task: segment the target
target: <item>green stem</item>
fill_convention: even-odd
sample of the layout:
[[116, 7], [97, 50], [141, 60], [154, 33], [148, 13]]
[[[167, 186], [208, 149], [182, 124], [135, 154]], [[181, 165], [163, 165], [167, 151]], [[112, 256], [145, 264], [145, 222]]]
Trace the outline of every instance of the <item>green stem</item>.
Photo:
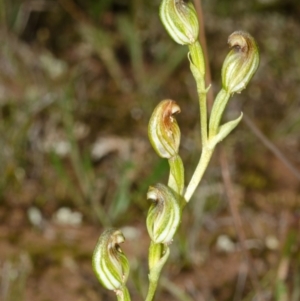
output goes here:
[[199, 78], [202, 77], [204, 81], [205, 69], [205, 62], [202, 48], [199, 42], [197, 41], [194, 43], [189, 45], [190, 63], [194, 66], [191, 66], [192, 72], [195, 78], [196, 82], [198, 82]]
[[193, 175], [187, 188], [184, 197], [187, 203], [191, 198], [192, 196], [199, 184], [207, 167], [212, 155], [213, 151], [214, 151], [214, 147], [212, 148], [205, 146], [204, 148], [203, 146], [201, 157]]
[[126, 286], [123, 286], [120, 291], [121, 292], [117, 292], [116, 294], [117, 296], [117, 300], [120, 301], [131, 301], [130, 295], [128, 290]]
[[168, 160], [170, 168], [169, 178], [168, 183], [168, 187], [172, 188], [172, 189], [180, 195], [182, 195], [184, 187], [184, 168], [183, 163], [179, 155], [176, 155], [169, 159]]
[[149, 247], [149, 254], [148, 258], [149, 270], [153, 270], [151, 269], [158, 263], [162, 256], [164, 251], [164, 245], [159, 243], [160, 244], [155, 244], [152, 240]]
[[[210, 117], [209, 128], [209, 138], [206, 140], [204, 140], [201, 157], [195, 171], [189, 184], [186, 190], [184, 197], [187, 203], [190, 200], [201, 180], [207, 167], [211, 157], [215, 148], [215, 144], [213, 143], [213, 139], [218, 133], [220, 122], [224, 111], [230, 97], [229, 93], [223, 89], [222, 89], [217, 96], [212, 109]], [[207, 135], [206, 112], [204, 109], [204, 107], [206, 111], [206, 94], [201, 98], [199, 97], [200, 104], [201, 122], [201, 126], [202, 136]], [[202, 132], [204, 127], [205, 133]], [[205, 104], [203, 103], [205, 99]]]
[[200, 110], [200, 124], [201, 130], [202, 146], [205, 147], [207, 143], [207, 134], [208, 136], [207, 127], [207, 104], [206, 99], [207, 91], [203, 92], [199, 91], [198, 94]]
[[[149, 286], [147, 295], [145, 301], [152, 301], [154, 297], [157, 287], [161, 271], [167, 260], [170, 254], [170, 250], [168, 246], [164, 244], [165, 248], [164, 253], [161, 258], [157, 261], [155, 265], [150, 268], [149, 277]], [[154, 245], [151, 242], [150, 248]], [[151, 251], [150, 249], [148, 250]]]
[[205, 87], [205, 65], [203, 53], [201, 46], [198, 41], [193, 44], [189, 45], [190, 55], [190, 68], [193, 75], [195, 79], [197, 87], [198, 95], [200, 110], [200, 122], [202, 142], [203, 147], [205, 147], [207, 143], [207, 137], [208, 133], [207, 128], [207, 100], [206, 98], [207, 94], [207, 90]]
[[[185, 193], [185, 198], [186, 202], [190, 202], [189, 201], [200, 182], [207, 167], [215, 147], [215, 145], [213, 142], [213, 138], [218, 134], [220, 122], [224, 111], [230, 97], [229, 93], [223, 89], [218, 93], [213, 106], [210, 117], [209, 128], [209, 139], [204, 140], [202, 153], [198, 164], [190, 182]], [[206, 92], [201, 92], [205, 95], [199, 96], [200, 108], [201, 120], [201, 124], [202, 138], [207, 134], [207, 120], [205, 119], [207, 115], [206, 111]], [[205, 129], [205, 133], [203, 132]]]
[[205, 88], [205, 65], [203, 53], [201, 46], [198, 41], [193, 44], [189, 46], [190, 54], [190, 68], [193, 75], [195, 79], [197, 87], [198, 96], [200, 111], [200, 124], [202, 143], [202, 152], [201, 157], [185, 193], [184, 197], [187, 203], [189, 201], [200, 182], [207, 167], [213, 152], [214, 148], [209, 146], [208, 133], [207, 101], [207, 95], [208, 89]]
[[211, 113], [210, 117], [209, 130], [209, 137], [210, 139], [214, 137], [218, 132], [221, 119], [226, 106], [230, 97], [230, 95], [226, 90], [222, 89], [218, 94], [214, 102]]
[[158, 280], [156, 281], [149, 281], [149, 287], [147, 297], [146, 297], [145, 301], [152, 301], [153, 299], [157, 288]]

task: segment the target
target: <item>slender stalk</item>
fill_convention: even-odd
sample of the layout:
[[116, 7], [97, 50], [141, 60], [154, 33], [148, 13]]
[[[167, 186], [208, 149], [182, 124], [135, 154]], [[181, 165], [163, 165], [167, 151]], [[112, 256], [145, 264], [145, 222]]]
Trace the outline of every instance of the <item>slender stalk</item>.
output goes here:
[[198, 164], [188, 186], [184, 196], [186, 202], [190, 202], [189, 201], [202, 178], [205, 171], [207, 167], [213, 152], [214, 147], [209, 146], [208, 131], [207, 95], [208, 89], [205, 88], [205, 62], [202, 47], [198, 41], [190, 45], [189, 44], [190, 56], [190, 65], [191, 71], [195, 79], [197, 87], [199, 105], [200, 109], [200, 127], [202, 143], [202, 153]]
[[117, 298], [118, 301], [131, 301], [130, 295], [128, 290], [126, 286], [123, 286], [120, 291], [121, 292], [117, 292], [116, 294]]
[[184, 197], [187, 203], [190, 200], [193, 194], [198, 186], [209, 163], [214, 150], [214, 148], [204, 147], [203, 148], [201, 156], [201, 157], [193, 175], [187, 188]]
[[169, 178], [168, 183], [168, 187], [172, 188], [172, 189], [180, 195], [182, 195], [184, 188], [184, 168], [183, 163], [179, 155], [176, 155], [168, 160], [170, 168]]
[[205, 65], [203, 53], [202, 48], [199, 42], [195, 42], [194, 44], [189, 45], [190, 54], [191, 62], [191, 71], [195, 79], [197, 87], [198, 97], [200, 109], [200, 123], [202, 143], [203, 147], [207, 145], [207, 103], [206, 96], [208, 91], [205, 87]]
[[158, 263], [161, 258], [161, 254], [163, 249], [163, 245], [161, 244], [156, 244], [152, 241], [151, 241], [149, 249], [149, 267], [150, 271], [149, 276], [149, 286], [147, 296], [145, 300], [149, 301], [153, 300], [156, 290], [159, 278], [159, 274], [155, 274], [155, 272], [153, 276], [153, 269], [157, 263]]
[[146, 301], [152, 301], [154, 297], [157, 287], [158, 282], [158, 278], [156, 281], [152, 280], [153, 281], [149, 280], [149, 287], [147, 296], [145, 300]]
[[206, 98], [207, 92], [198, 92], [199, 103], [200, 111], [200, 123], [201, 131], [202, 145], [203, 149], [207, 144], [207, 137], [208, 133], [207, 128], [207, 102]]
[[[149, 278], [149, 286], [147, 295], [145, 301], [152, 301], [154, 297], [157, 287], [161, 271], [167, 260], [170, 254], [170, 250], [168, 246], [165, 245], [165, 248], [164, 253], [160, 259], [156, 263], [154, 266], [150, 267]], [[152, 242], [151, 244], [150, 247], [151, 249], [151, 245], [153, 246]], [[149, 251], [151, 251], [150, 248]]]
[[[188, 203], [200, 182], [207, 167], [211, 157], [214, 149], [210, 149], [207, 145], [208, 144], [207, 115], [207, 101], [206, 99], [207, 91], [204, 92], [205, 89], [198, 89], [199, 104], [200, 110], [200, 124], [202, 143], [202, 151], [200, 159], [198, 164], [185, 192], [184, 198]], [[200, 86], [203, 88], [204, 84], [204, 80], [197, 83], [197, 87]]]
[[[205, 33], [205, 28], [204, 23], [205, 17], [203, 12], [201, 0], [194, 0], [195, 7], [198, 15], [199, 29], [199, 41], [202, 47], [203, 54], [205, 65], [205, 81], [207, 87], [211, 84], [211, 72], [209, 63], [209, 59], [207, 45]], [[209, 91], [207, 91], [207, 98], [208, 110], [209, 112], [211, 108], [214, 100], [213, 89], [209, 89]]]

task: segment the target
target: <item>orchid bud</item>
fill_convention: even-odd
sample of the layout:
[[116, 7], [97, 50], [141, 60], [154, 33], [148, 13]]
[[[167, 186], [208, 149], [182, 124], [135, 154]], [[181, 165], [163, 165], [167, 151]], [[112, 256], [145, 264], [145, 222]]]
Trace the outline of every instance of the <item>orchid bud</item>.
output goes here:
[[122, 251], [119, 245], [125, 241], [125, 239], [121, 231], [116, 229], [108, 229], [101, 235], [96, 246], [93, 254], [92, 263], [93, 269], [99, 281], [106, 289], [118, 291], [125, 283], [128, 277], [129, 271], [130, 269], [128, 260]]
[[180, 108], [175, 101], [171, 100], [163, 100], [158, 104], [153, 113], [150, 119], [148, 129], [148, 134], [150, 142], [152, 146], [159, 156], [168, 159], [176, 155], [177, 155], [179, 147], [180, 141], [180, 130], [176, 120], [173, 115], [180, 112]]
[[183, 45], [188, 45], [193, 44], [197, 40], [199, 32], [199, 26], [196, 12], [194, 7], [192, 3], [186, 3], [182, 0], [163, 0], [160, 6], [160, 17], [163, 24], [165, 28], [173, 40], [177, 43]]
[[247, 85], [251, 79], [258, 67], [259, 61], [259, 55], [258, 48], [254, 39], [251, 35], [245, 32], [240, 31], [236, 31], [229, 36], [228, 41], [229, 45], [231, 49], [224, 61], [222, 69], [222, 81], [223, 87], [229, 94], [237, 93], [241, 92]]
[[182, 212], [180, 204], [180, 196], [168, 187], [162, 184], [157, 184], [153, 187], [150, 187], [147, 193], [147, 199], [153, 201], [149, 209], [146, 222], [149, 235], [152, 241], [156, 244], [163, 243], [167, 244], [171, 242], [181, 220], [181, 214]]

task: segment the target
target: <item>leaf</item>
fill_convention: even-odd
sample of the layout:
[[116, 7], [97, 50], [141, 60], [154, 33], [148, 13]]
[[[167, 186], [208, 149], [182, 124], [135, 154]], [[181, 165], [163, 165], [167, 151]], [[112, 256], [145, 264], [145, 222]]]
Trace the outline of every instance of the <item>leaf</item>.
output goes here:
[[215, 145], [221, 141], [229, 135], [236, 127], [240, 122], [243, 116], [243, 113], [241, 113], [241, 115], [236, 119], [232, 121], [228, 122], [221, 126], [220, 127], [217, 135], [213, 137], [210, 143], [211, 143], [210, 147], [215, 147]]

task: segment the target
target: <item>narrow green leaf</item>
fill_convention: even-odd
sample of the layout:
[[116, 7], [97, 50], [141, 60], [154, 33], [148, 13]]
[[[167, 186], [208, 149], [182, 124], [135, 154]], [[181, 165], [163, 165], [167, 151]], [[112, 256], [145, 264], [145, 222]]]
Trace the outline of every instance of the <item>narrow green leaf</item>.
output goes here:
[[241, 120], [243, 116], [243, 113], [241, 113], [241, 115], [236, 119], [232, 121], [228, 122], [221, 126], [220, 127], [218, 133], [215, 137], [212, 138], [211, 142], [211, 146], [215, 147], [214, 146], [225, 138], [234, 130]]

